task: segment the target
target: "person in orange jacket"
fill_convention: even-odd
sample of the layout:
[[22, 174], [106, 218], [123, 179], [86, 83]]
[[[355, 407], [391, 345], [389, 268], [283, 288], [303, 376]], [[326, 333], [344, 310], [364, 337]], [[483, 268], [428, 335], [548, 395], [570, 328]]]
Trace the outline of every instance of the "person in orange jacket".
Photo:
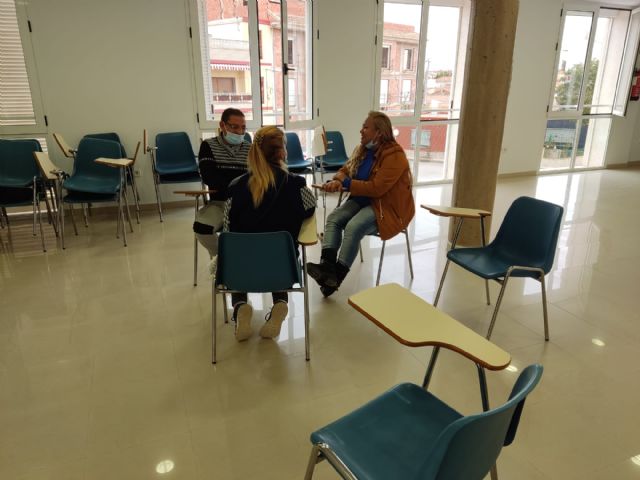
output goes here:
[[350, 158], [331, 180], [323, 185], [323, 190], [330, 192], [346, 191], [350, 193], [349, 198], [328, 216], [323, 241], [320, 263], [307, 263], [308, 274], [319, 284], [322, 294], [327, 297], [334, 293], [343, 281], [357, 255], [360, 242], [365, 235], [378, 234], [382, 240], [390, 239], [407, 227], [416, 212], [412, 191], [412, 177], [409, 163], [404, 151], [394, 138], [390, 118], [382, 112], [370, 111], [362, 126], [360, 144], [354, 151]]

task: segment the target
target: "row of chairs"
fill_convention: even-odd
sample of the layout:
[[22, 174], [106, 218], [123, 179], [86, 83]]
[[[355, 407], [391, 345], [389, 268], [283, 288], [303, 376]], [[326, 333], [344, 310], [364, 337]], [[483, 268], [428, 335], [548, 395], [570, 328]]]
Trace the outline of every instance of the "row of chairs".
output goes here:
[[[81, 205], [85, 220], [85, 225], [89, 225], [87, 213], [89, 206], [96, 203], [115, 202], [119, 203], [118, 233], [121, 225], [126, 242], [122, 204], [123, 198], [127, 206], [127, 215], [131, 232], [132, 228], [124, 185], [130, 185], [134, 193], [139, 216], [138, 195], [132, 170], [125, 172], [126, 181], [117, 169], [96, 163], [97, 158], [120, 159], [126, 156], [124, 149], [116, 134], [94, 134], [83, 137], [77, 149], [71, 149], [60, 136], [54, 135], [66, 156], [72, 157], [74, 161], [73, 174], [68, 174], [54, 165], [36, 139], [22, 139], [0, 140], [0, 203], [3, 209], [3, 224], [9, 220], [5, 208], [31, 204], [33, 209], [34, 236], [36, 219], [40, 225], [43, 252], [46, 249], [40, 211], [40, 205], [43, 200], [46, 204], [49, 221], [53, 226], [56, 236], [60, 236], [64, 249], [64, 219], [65, 205], [68, 205], [75, 233], [79, 234], [73, 214], [73, 205]], [[140, 145], [136, 149], [136, 157]]]

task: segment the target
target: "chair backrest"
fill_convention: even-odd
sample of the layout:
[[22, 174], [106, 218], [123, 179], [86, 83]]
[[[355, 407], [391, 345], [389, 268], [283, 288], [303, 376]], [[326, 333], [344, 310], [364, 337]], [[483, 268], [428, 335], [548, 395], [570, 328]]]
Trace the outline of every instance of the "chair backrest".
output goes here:
[[290, 163], [304, 162], [305, 160], [299, 137], [295, 132], [285, 132], [286, 138], [287, 162]]
[[158, 171], [162, 171], [165, 167], [192, 167], [197, 171], [197, 164], [189, 136], [184, 132], [171, 132], [167, 133], [161, 133], [156, 135], [156, 167]]
[[96, 158], [120, 158], [121, 152], [120, 144], [115, 141], [84, 137], [80, 142], [77, 152], [74, 167], [73, 177], [79, 176], [98, 177], [115, 186], [120, 184], [120, 173], [119, 169], [95, 163]]
[[109, 132], [107, 133], [100, 133], [88, 134], [83, 137], [88, 138], [95, 138], [99, 139], [115, 141], [120, 145], [121, 149], [121, 158], [127, 158], [126, 152], [118, 134], [114, 132]]
[[519, 261], [523, 261], [526, 266], [533, 266], [543, 269], [546, 275], [552, 268], [563, 214], [563, 208], [555, 204], [525, 196], [516, 199], [509, 208], [495, 238], [490, 246]]
[[217, 285], [223, 285], [229, 289], [247, 292], [269, 292], [287, 290], [300, 281], [300, 270], [293, 241], [289, 232], [279, 232], [255, 233], [222, 232], [219, 239], [216, 281]]
[[522, 371], [514, 386], [508, 401], [501, 406], [480, 414], [463, 417], [449, 425], [440, 435], [435, 444], [436, 446], [425, 461], [420, 478], [447, 479], [479, 479], [484, 477], [495, 463], [503, 446], [508, 445], [513, 441], [526, 397], [534, 389], [541, 379], [543, 367], [538, 364], [528, 366]]
[[40, 171], [32, 152], [42, 152], [41, 144], [36, 139], [2, 139], [0, 142], [0, 185], [15, 186], [27, 186], [32, 184], [34, 176], [40, 177]]
[[344, 164], [348, 158], [346, 151], [342, 134], [338, 131], [326, 131], [327, 145], [327, 151], [323, 159], [325, 163]]

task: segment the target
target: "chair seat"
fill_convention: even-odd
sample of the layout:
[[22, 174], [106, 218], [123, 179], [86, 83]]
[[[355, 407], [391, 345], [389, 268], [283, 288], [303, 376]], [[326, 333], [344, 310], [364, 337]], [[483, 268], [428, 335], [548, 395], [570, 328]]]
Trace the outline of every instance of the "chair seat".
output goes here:
[[313, 163], [309, 160], [292, 160], [294, 161], [289, 161], [287, 162], [287, 166], [289, 170], [298, 169], [310, 169]]
[[448, 425], [462, 417], [462, 415], [425, 390], [413, 384], [405, 383], [395, 387], [346, 416], [311, 434], [312, 444], [326, 443], [353, 473], [358, 478], [387, 480], [393, 478], [404, 479], [417, 478], [426, 458], [432, 448], [437, 447], [436, 442], [440, 434]]
[[195, 161], [191, 164], [185, 165], [184, 164], [166, 165], [156, 165], [156, 172], [161, 176], [181, 174], [195, 174], [199, 175], [197, 163]]
[[195, 173], [194, 171], [168, 174], [159, 174], [159, 184], [176, 183], [192, 183], [194, 182], [201, 183], [201, 178], [199, 173], [196, 169]]
[[29, 187], [8, 187], [0, 186], [0, 206], [5, 207], [11, 207], [16, 206], [29, 205], [33, 203], [33, 190]]
[[[489, 247], [479, 247], [477, 248], [458, 248], [451, 250], [447, 253], [447, 257], [453, 262], [465, 269], [485, 279], [494, 279], [501, 278], [505, 276], [509, 267], [516, 265], [521, 266], [528, 266], [541, 269], [541, 265], [527, 265], [526, 262], [513, 256], [509, 256], [505, 252]], [[536, 278], [539, 276], [538, 272], [516, 270], [510, 275], [516, 277], [527, 277]]]
[[3, 175], [0, 181], [0, 187], [14, 188], [25, 187], [30, 187], [33, 183], [33, 179], [31, 178], [27, 180], [23, 177], [11, 177]]
[[63, 201], [66, 203], [89, 203], [112, 202], [118, 202], [118, 194], [103, 194], [70, 190], [67, 190], [67, 195], [64, 196]]
[[102, 177], [96, 176], [85, 175], [81, 176], [72, 176], [64, 181], [63, 186], [66, 189], [80, 192], [102, 194], [108, 194], [113, 195], [119, 191], [120, 185], [119, 180], [115, 181], [109, 181]]

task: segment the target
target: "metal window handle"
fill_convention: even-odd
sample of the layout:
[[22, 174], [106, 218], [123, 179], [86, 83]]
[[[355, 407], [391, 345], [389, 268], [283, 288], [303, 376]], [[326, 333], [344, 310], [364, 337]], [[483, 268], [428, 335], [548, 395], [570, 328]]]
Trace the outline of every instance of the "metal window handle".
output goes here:
[[283, 65], [283, 71], [285, 75], [288, 74], [289, 71], [294, 71], [297, 69], [293, 66], [289, 66], [289, 64], [285, 63]]

